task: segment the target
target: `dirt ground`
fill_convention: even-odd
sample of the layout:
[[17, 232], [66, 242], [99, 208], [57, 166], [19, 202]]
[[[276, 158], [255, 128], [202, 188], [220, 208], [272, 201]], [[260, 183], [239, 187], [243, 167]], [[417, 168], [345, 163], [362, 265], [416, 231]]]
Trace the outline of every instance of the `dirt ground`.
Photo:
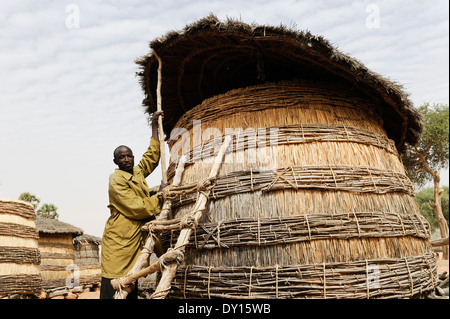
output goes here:
[[[93, 292], [85, 292], [78, 294], [78, 299], [99, 299], [100, 292], [100, 288], [97, 288], [97, 290]], [[438, 259], [437, 262], [437, 274], [441, 274], [446, 271], [448, 274], [449, 272], [449, 260], [442, 260]]]
[[446, 271], [448, 274], [449, 272], [449, 260], [437, 260], [438, 270], [437, 268], [437, 273], [440, 274]]
[[87, 292], [79, 293], [78, 295], [78, 299], [99, 299], [100, 294], [100, 290], [98, 287], [97, 290], [93, 292]]

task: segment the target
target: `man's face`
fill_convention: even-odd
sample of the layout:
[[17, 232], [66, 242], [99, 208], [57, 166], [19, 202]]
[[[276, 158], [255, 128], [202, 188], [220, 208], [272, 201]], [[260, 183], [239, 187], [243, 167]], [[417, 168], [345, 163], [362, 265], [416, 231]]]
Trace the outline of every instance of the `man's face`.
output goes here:
[[114, 160], [113, 160], [116, 165], [118, 165], [119, 169], [132, 173], [134, 165], [134, 157], [132, 152], [129, 148], [125, 146], [120, 146], [115, 152], [115, 156]]

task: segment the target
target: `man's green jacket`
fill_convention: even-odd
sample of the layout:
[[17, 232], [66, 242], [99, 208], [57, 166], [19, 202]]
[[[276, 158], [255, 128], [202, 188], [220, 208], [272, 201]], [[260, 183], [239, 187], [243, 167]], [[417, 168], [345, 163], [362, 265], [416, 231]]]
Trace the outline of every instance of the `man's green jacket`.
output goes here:
[[133, 266], [140, 253], [145, 241], [145, 236], [141, 229], [144, 224], [150, 217], [160, 213], [163, 201], [160, 194], [149, 196], [149, 188], [145, 179], [148, 177], [157, 166], [160, 158], [160, 142], [151, 137], [150, 145], [148, 149], [144, 154], [139, 164], [133, 168], [133, 174], [117, 169], [110, 175], [109, 182], [109, 203], [108, 207], [111, 214], [106, 223], [101, 244], [101, 265], [102, 277], [109, 278], [118, 278], [126, 275]]

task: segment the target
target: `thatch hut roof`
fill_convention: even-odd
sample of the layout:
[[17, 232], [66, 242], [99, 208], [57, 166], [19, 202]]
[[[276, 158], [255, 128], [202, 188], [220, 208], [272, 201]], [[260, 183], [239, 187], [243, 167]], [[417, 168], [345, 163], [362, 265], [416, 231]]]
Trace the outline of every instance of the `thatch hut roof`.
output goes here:
[[370, 97], [377, 105], [383, 118], [385, 130], [390, 138], [394, 140], [399, 150], [403, 151], [406, 143], [413, 145], [418, 144], [423, 128], [422, 115], [416, 110], [401, 86], [371, 71], [354, 58], [340, 52], [321, 36], [315, 36], [308, 32], [293, 30], [283, 26], [276, 27], [259, 25], [249, 25], [235, 20], [219, 21], [213, 14], [187, 26], [183, 30], [170, 32], [163, 37], [153, 40], [150, 44], [151, 52], [135, 61], [143, 69], [138, 74], [145, 96], [143, 104], [149, 114], [156, 111], [156, 96], [158, 61], [154, 52], [163, 60], [162, 75], [162, 104], [166, 114], [163, 122], [165, 133], [169, 134], [183, 114], [210, 97], [227, 92], [233, 89], [246, 87], [262, 83], [296, 79], [339, 82], [344, 83], [350, 88], [352, 94], [363, 94]]
[[62, 222], [56, 219], [47, 218], [39, 216], [37, 216], [36, 221], [36, 226], [39, 232], [39, 233], [54, 234], [71, 234], [74, 236], [83, 235], [83, 230], [79, 228], [64, 222]]
[[73, 242], [76, 243], [84, 243], [88, 242], [93, 243], [97, 245], [100, 245], [101, 243], [101, 238], [92, 235], [84, 234], [76, 237], [74, 237]]

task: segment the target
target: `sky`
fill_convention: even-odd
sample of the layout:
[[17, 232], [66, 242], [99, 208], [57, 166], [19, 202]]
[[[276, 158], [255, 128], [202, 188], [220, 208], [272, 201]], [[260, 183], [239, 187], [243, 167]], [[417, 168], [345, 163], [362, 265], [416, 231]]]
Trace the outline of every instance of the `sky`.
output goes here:
[[[101, 237], [108, 216], [108, 177], [116, 167], [112, 160], [112, 153], [115, 147], [121, 144], [127, 145], [134, 151], [136, 164], [150, 142], [151, 130], [142, 106], [143, 93], [135, 73], [139, 70], [134, 60], [150, 52], [149, 42], [173, 30], [177, 30], [212, 13], [222, 20], [229, 18], [237, 19], [249, 24], [282, 25], [322, 36], [341, 51], [360, 61], [371, 70], [404, 86], [416, 107], [426, 102], [449, 104], [449, 0], [415, 1], [279, 0], [212, 1], [200, 0], [100, 1], [90, 0], [27, 1], [1, 0], [0, 5], [0, 198], [17, 198], [23, 192], [33, 193], [44, 203], [52, 203], [58, 207], [59, 220], [81, 228], [88, 234]], [[150, 187], [161, 184], [161, 171], [158, 167], [147, 180]], [[448, 169], [442, 173], [442, 184], [448, 185]]]

